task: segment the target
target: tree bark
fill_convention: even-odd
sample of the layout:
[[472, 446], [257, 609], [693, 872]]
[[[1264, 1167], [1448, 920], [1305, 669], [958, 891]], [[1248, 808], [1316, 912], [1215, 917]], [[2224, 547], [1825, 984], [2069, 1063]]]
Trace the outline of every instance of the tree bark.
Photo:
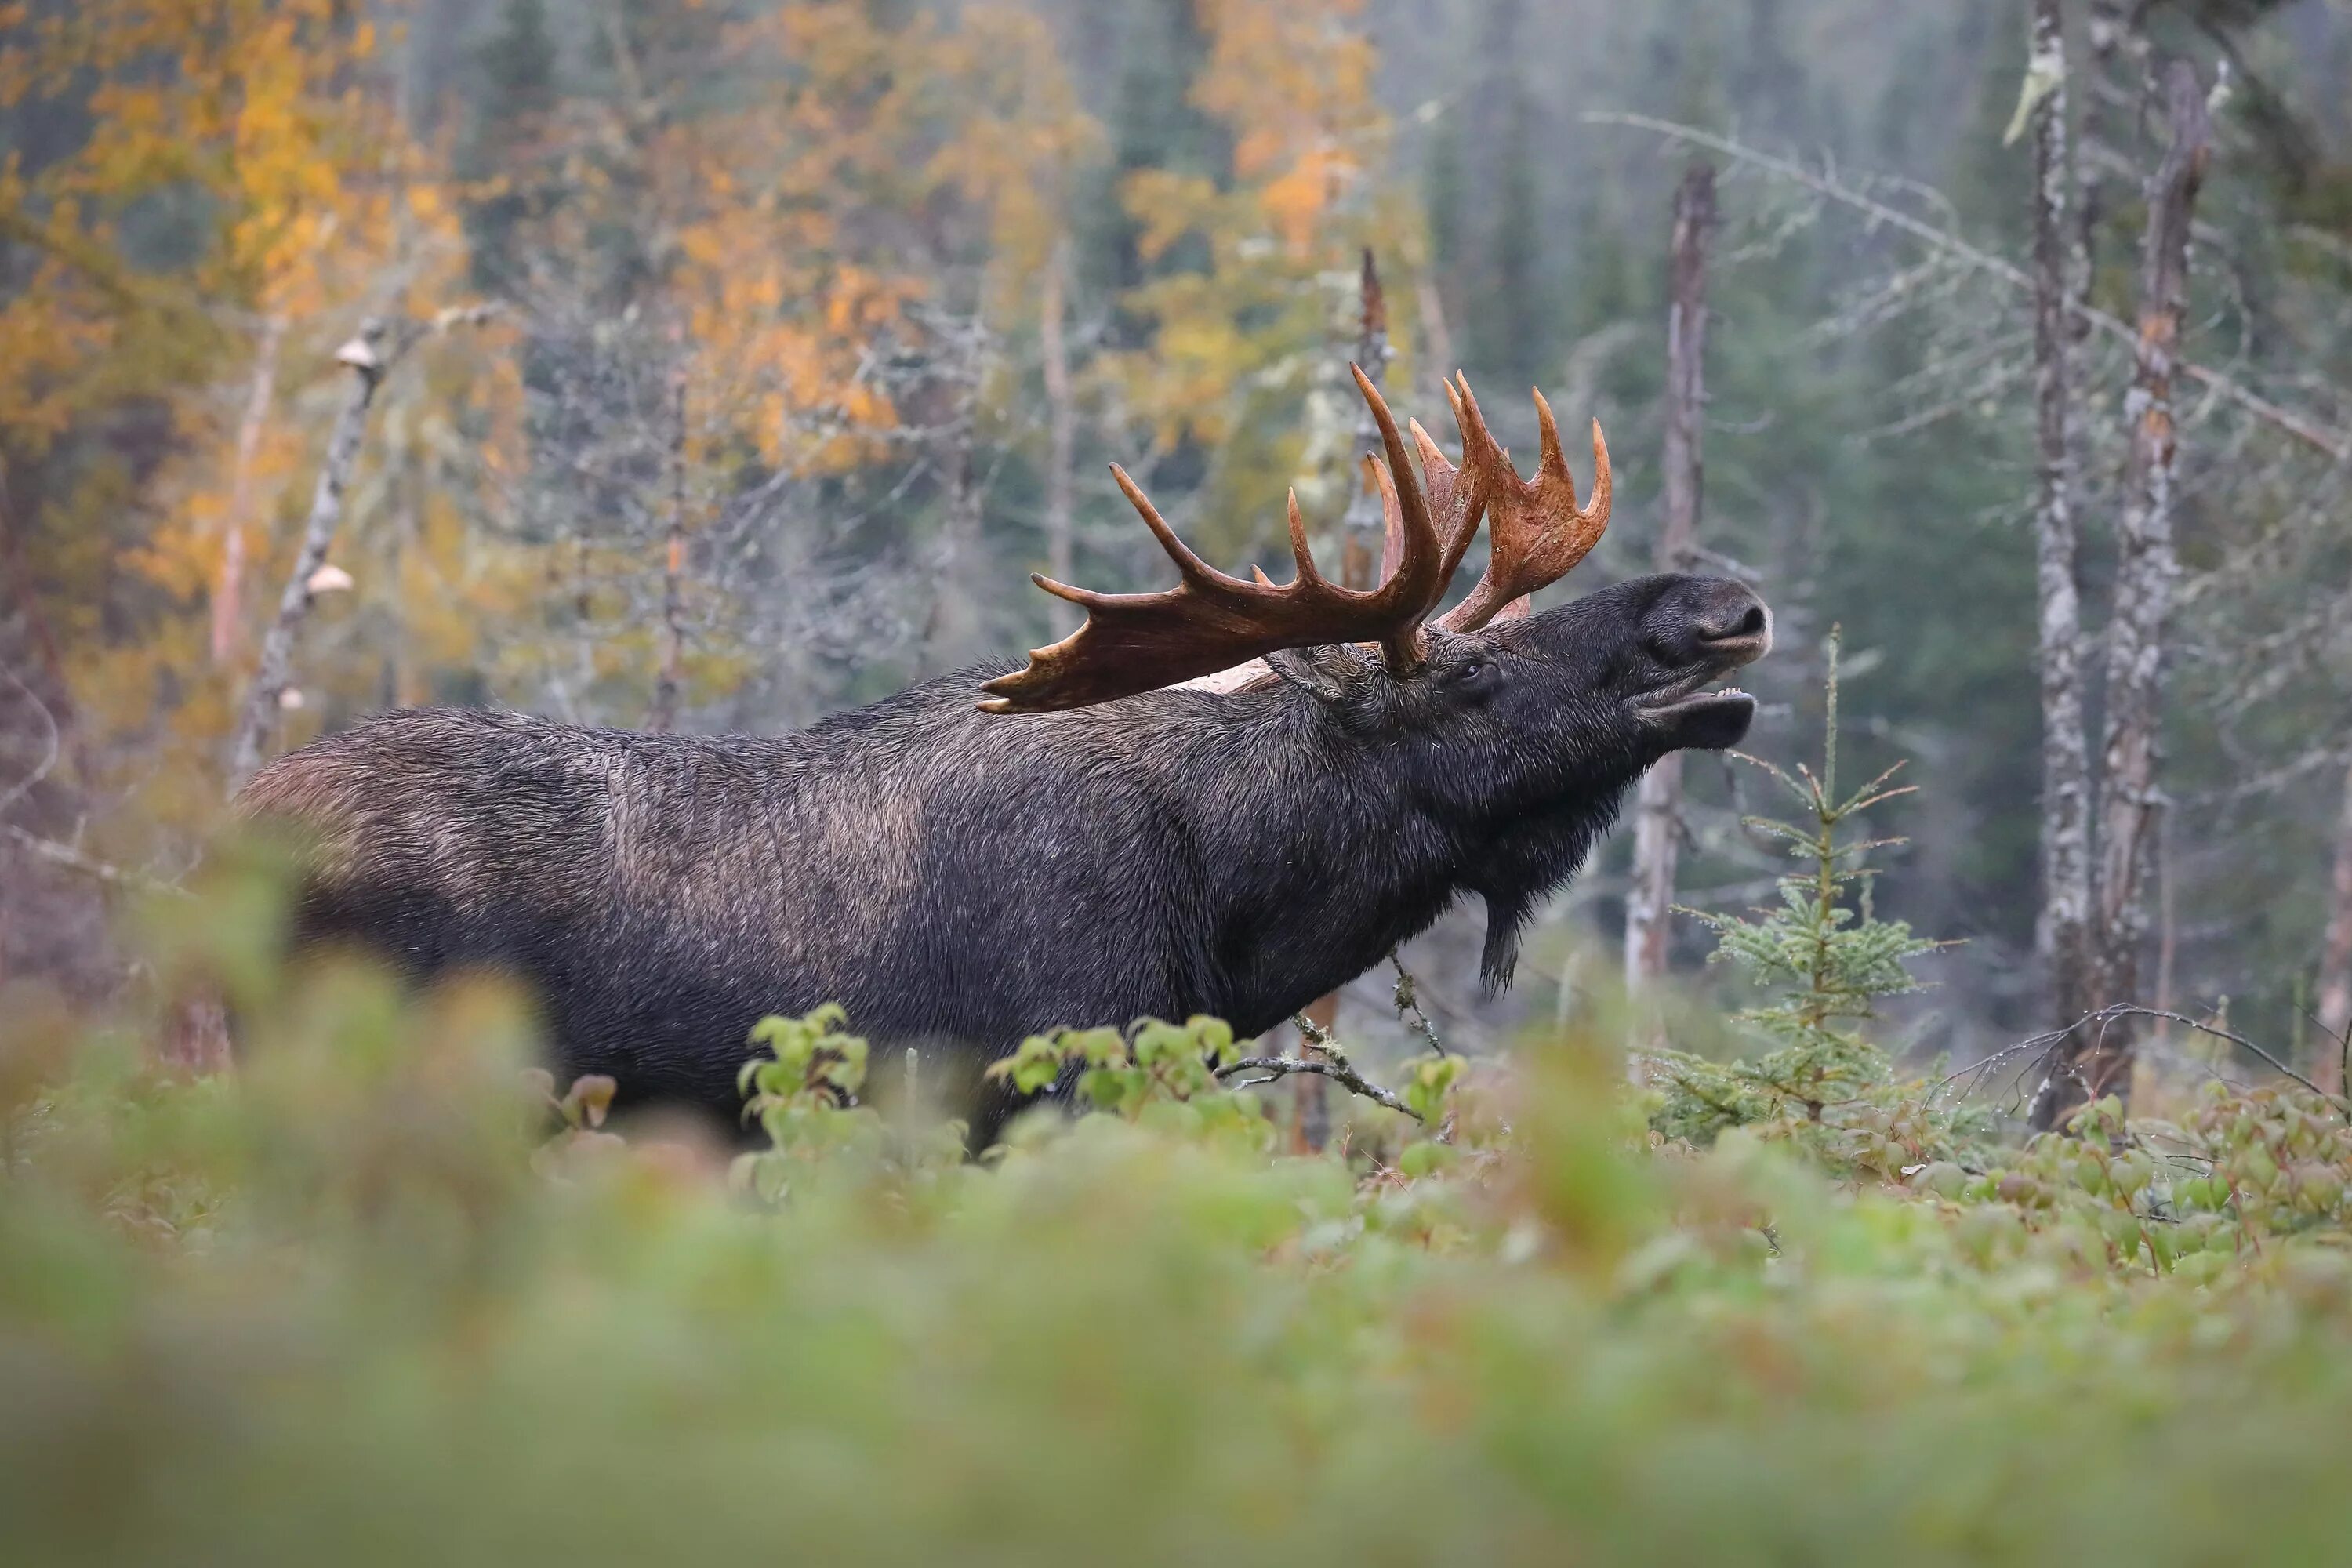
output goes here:
[[2034, 0], [2032, 68], [2054, 83], [2034, 113], [2034, 258], [2038, 491], [2036, 521], [2039, 679], [2042, 719], [2042, 900], [2036, 925], [2036, 946], [2053, 1019], [2063, 1024], [2080, 1018], [2090, 1005], [2090, 784], [2081, 673], [2082, 644], [2074, 453], [2076, 442], [2072, 353], [2090, 263], [2084, 234], [2067, 224], [2072, 168], [2067, 156], [2066, 65], [2061, 0]]
[[[1380, 432], [1368, 406], [1360, 415], [1348, 477], [1354, 489], [1342, 520], [1341, 583], [1355, 589], [1375, 587], [1383, 551], [1385, 519], [1377, 491], [1361, 479], [1362, 458], [1383, 452]], [[1361, 265], [1360, 333], [1353, 359], [1376, 387], [1381, 387], [1392, 353], [1388, 335], [1385, 299], [1371, 249], [1363, 249]]]
[[2315, 1016], [2325, 1037], [2310, 1077], [2326, 1093], [2341, 1095], [2345, 1090], [2347, 1035], [2352, 1035], [2352, 771], [2347, 771], [2343, 804], [2336, 834], [2328, 919], [2324, 938]]
[[[1066, 241], [1055, 244], [1047, 261], [1041, 299], [1040, 332], [1044, 385], [1048, 406], [1049, 450], [1045, 478], [1045, 525], [1047, 538], [1048, 574], [1061, 583], [1073, 582], [1075, 413], [1066, 329], [1068, 247]], [[1076, 607], [1054, 600], [1056, 631], [1073, 631], [1079, 618]]]
[[289, 686], [293, 641], [315, 601], [310, 581], [324, 561], [341, 518], [344, 495], [360, 451], [373, 399], [399, 348], [384, 321], [371, 317], [336, 356], [351, 372], [348, 394], [332, 431], [318, 479], [300, 548], [282, 591], [276, 616], [268, 631], [232, 741], [228, 792], [233, 795], [259, 766], [262, 750]]
[[673, 368], [670, 383], [671, 417], [669, 465], [671, 488], [666, 538], [664, 582], [662, 657], [648, 727], [655, 733], [669, 733], [676, 728], [682, 689], [684, 631], [684, 578], [687, 551], [687, 425], [685, 369], [682, 363]]
[[[1655, 550], [1655, 565], [1661, 573], [1687, 572], [1696, 563], [1696, 545], [1703, 493], [1704, 352], [1706, 323], [1706, 248], [1716, 216], [1714, 168], [1696, 156], [1688, 164], [1675, 197], [1671, 240], [1664, 456], [1664, 518]], [[1668, 971], [1670, 914], [1677, 866], [1683, 795], [1682, 756], [1676, 752], [1662, 760], [1643, 777], [1637, 792], [1632, 883], [1626, 904], [1625, 980], [1629, 994], [1656, 981]]]
[[[2179, 342], [2187, 307], [2190, 228], [2195, 203], [2210, 153], [2206, 97], [2191, 64], [2175, 60], [2165, 76], [2170, 144], [2149, 186], [2134, 385], [2126, 404], [2131, 444], [2117, 542], [2116, 589], [2109, 630], [2103, 766], [2099, 795], [2094, 1003], [2102, 1005], [2136, 1000], [2140, 954], [2149, 926], [2147, 889], [2162, 801], [2155, 780], [2164, 688], [2164, 643], [2178, 567], [2172, 534], [2176, 454], [2173, 395]], [[2091, 1040], [2071, 1040], [2065, 1051], [2073, 1072], [2053, 1075], [2053, 1125], [2074, 1100], [2109, 1093], [2128, 1097], [2136, 1021], [2118, 1018]]]
[[[1363, 458], [1384, 451], [1378, 427], [1367, 406], [1360, 418], [1349, 468], [1351, 499], [1342, 519], [1341, 585], [1360, 589], [1375, 587], [1383, 564], [1386, 519], [1376, 489], [1362, 479]], [[1363, 248], [1360, 279], [1360, 331], [1352, 358], [1377, 389], [1381, 385], [1393, 352], [1388, 336], [1385, 298], [1371, 248]], [[1295, 1145], [1303, 1152], [1319, 1152], [1329, 1140], [1328, 1085], [1318, 1074], [1299, 1074], [1295, 1079]], [[1339, 994], [1332, 992], [1302, 1010], [1310, 1020], [1328, 1030], [1336, 1016]], [[1311, 1058], [1319, 1055], [1310, 1037], [1300, 1035], [1299, 1053]]]

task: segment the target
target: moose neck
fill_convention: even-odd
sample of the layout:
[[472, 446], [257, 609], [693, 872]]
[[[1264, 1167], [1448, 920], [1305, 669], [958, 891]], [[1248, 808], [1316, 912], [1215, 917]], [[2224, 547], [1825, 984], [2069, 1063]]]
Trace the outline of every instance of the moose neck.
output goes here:
[[1605, 802], [1569, 803], [1504, 827], [1435, 804], [1443, 796], [1414, 775], [1413, 750], [1334, 723], [1307, 693], [1278, 686], [1213, 698], [1178, 692], [1142, 700], [1165, 718], [1166, 759], [1184, 771], [1183, 812], [1209, 898], [1202, 911], [1209, 954], [1205, 1006], [1255, 1034], [1376, 965], [1397, 945], [1427, 929], [1464, 891], [1480, 892], [1488, 902], [1490, 975], [1532, 904], [1570, 873], [1613, 814], [1615, 789]]

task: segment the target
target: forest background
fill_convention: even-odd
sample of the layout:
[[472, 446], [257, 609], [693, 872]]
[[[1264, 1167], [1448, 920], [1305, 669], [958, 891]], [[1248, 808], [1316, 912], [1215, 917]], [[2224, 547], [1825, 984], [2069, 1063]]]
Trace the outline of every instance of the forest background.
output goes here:
[[[136, 978], [107, 914], [125, 888], [184, 877], [248, 752], [289, 747], [385, 704], [488, 701], [590, 724], [776, 731], [1068, 629], [1028, 571], [1108, 588], [1157, 585], [1166, 567], [1104, 472], [1121, 461], [1218, 564], [1278, 563], [1281, 491], [1296, 484], [1328, 561], [1345, 553], [1367, 250], [1382, 281], [1391, 400], [1439, 427], [1439, 377], [1465, 368], [1509, 444], [1532, 452], [1531, 383], [1571, 422], [1601, 418], [1617, 467], [1614, 526], [1561, 596], [1653, 567], [1666, 503], [1670, 207], [1694, 155], [1714, 167], [1696, 564], [1750, 577], [1779, 616], [1754, 749], [1793, 761], [1817, 731], [1827, 633], [1843, 625], [1844, 732], [1860, 774], [1907, 756], [1929, 788], [1888, 805], [1874, 908], [1945, 938], [1896, 1041], [1968, 1059], [2061, 1018], [2049, 966], [2033, 226], [2048, 88], [2026, 0], [11, 0], [0, 17], [0, 985], [89, 1003]], [[2102, 2], [2065, 15], [2082, 305], [2128, 323], [2139, 308], [2147, 188], [2168, 146], [2164, 63], [2189, 60], [2212, 120], [2184, 316], [2171, 583], [2138, 1000], [2239, 1026], [2324, 1072], [2352, 993], [2352, 532], [2344, 525], [2352, 423], [2352, 7], [2342, 0]], [[1549, 913], [1507, 996], [1475, 994], [1476, 911], [1457, 914], [1406, 953], [1430, 1011], [1456, 1042], [1498, 1041], [1527, 1016], [1566, 1016], [1620, 968], [1633, 834], [1622, 833]], [[2072, 451], [2093, 752], [2132, 468], [2131, 336], [2076, 330]], [[1783, 857], [1739, 825], [1754, 781], [1700, 758], [1679, 811], [1679, 902], [1725, 910], [1766, 898]], [[340, 424], [356, 431], [338, 526], [317, 560], [302, 553]], [[1680, 921], [1665, 956], [1696, 981], [1711, 937]], [[1387, 1019], [1387, 975], [1360, 982], [1359, 1017]]]

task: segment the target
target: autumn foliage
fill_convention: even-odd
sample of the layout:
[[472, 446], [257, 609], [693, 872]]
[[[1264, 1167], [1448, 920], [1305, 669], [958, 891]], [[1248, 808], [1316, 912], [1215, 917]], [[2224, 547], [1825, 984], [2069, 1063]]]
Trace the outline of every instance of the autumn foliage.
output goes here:
[[[650, 608], [671, 580], [688, 703], [722, 700], [767, 658], [787, 571], [934, 563], [990, 481], [1024, 487], [1045, 459], [1034, 369], [1046, 260], [1109, 222], [1132, 268], [1100, 300], [1127, 327], [1082, 337], [1071, 379], [1091, 429], [1163, 456], [1213, 451], [1212, 498], [1263, 497], [1268, 475], [1337, 484], [1342, 413], [1297, 424], [1298, 394], [1332, 381], [1331, 327], [1347, 302], [1330, 279], [1382, 227], [1400, 268], [1420, 260], [1381, 174], [1385, 130], [1352, 0], [1306, 5], [1223, 0], [1198, 12], [1206, 54], [1186, 111], [1221, 128], [1227, 152], [1200, 168], [1118, 170], [1051, 27], [1023, 6], [979, 3], [950, 14], [841, 1], [604, 11], [581, 37], [542, 5], [514, 0], [482, 53], [486, 109], [462, 117], [419, 89], [404, 7], [308, 0], [26, 0], [0, 10], [0, 111], [61, 131], [11, 150], [0, 176], [0, 452], [16, 588], [45, 663], [42, 703], [72, 722], [71, 761], [44, 782], [110, 864], [183, 865], [225, 788], [223, 746], [296, 544], [344, 376], [332, 356], [365, 317], [423, 324], [457, 307], [489, 310], [424, 340], [383, 386], [273, 743], [383, 702], [491, 698], [642, 723], [660, 658]], [[775, 497], [825, 496], [867, 516], [815, 562], [772, 538]], [[950, 604], [896, 629], [900, 672], [1021, 639], [961, 624]], [[1254, 544], [1265, 509], [1216, 506], [1226, 548]]]

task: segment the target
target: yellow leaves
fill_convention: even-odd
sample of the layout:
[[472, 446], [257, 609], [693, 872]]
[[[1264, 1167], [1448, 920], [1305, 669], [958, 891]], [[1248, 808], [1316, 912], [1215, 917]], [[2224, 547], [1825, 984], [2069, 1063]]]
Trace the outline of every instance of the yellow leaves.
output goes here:
[[1139, 254], [1147, 261], [1156, 262], [1186, 234], [1198, 230], [1207, 233], [1213, 227], [1221, 210], [1221, 194], [1207, 176], [1155, 169], [1136, 170], [1123, 181], [1120, 195], [1123, 206], [1142, 226], [1136, 239]]
[[1209, 544], [1244, 550], [1276, 529], [1279, 509], [1262, 504], [1295, 478], [1312, 505], [1318, 479], [1341, 479], [1337, 472], [1299, 473], [1303, 461], [1333, 470], [1345, 445], [1308, 441], [1297, 409], [1330, 406], [1322, 391], [1339, 395], [1339, 343], [1352, 337], [1358, 249], [1372, 243], [1391, 279], [1391, 305], [1402, 317], [1411, 294], [1394, 286], [1420, 248], [1412, 221], [1384, 203], [1372, 172], [1382, 168], [1389, 129], [1372, 92], [1373, 49], [1360, 26], [1360, 0], [1197, 0], [1197, 14], [1210, 44], [1208, 64], [1192, 87], [1192, 102], [1224, 123], [1234, 142], [1230, 181], [1160, 170], [1138, 171], [1123, 181], [1119, 200], [1139, 226], [1138, 254], [1160, 268], [1206, 250], [1206, 268], [1161, 273], [1126, 295], [1125, 310], [1153, 324], [1152, 344], [1109, 362], [1129, 409], [1150, 423], [1161, 445], [1192, 437], [1213, 454], [1202, 505]]

